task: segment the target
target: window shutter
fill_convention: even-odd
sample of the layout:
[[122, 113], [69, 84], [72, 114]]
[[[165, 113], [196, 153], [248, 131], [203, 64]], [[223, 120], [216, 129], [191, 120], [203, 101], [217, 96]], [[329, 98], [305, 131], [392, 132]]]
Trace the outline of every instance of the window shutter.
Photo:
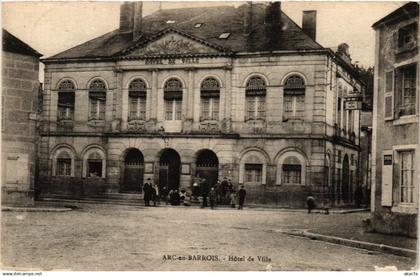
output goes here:
[[381, 200], [381, 205], [384, 206], [392, 206], [392, 202], [393, 196], [392, 198], [393, 190], [393, 156], [392, 151], [384, 151], [382, 161], [382, 173]]
[[390, 72], [386, 72], [385, 77], [385, 84], [384, 103], [384, 120], [392, 120], [394, 117], [394, 73], [395, 72], [391, 71]]

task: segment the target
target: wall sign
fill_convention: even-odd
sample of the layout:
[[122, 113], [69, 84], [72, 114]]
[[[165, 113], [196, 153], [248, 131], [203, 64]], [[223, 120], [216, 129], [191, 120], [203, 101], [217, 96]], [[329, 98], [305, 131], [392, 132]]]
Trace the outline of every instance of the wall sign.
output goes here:
[[190, 164], [188, 163], [182, 163], [181, 168], [181, 174], [188, 175], [190, 174]]
[[148, 65], [166, 65], [185, 64], [198, 64], [199, 62], [199, 58], [194, 57], [192, 58], [161, 58], [145, 59], [145, 64]]
[[382, 165], [391, 165], [393, 164], [392, 157], [394, 156], [390, 155], [384, 155], [383, 162], [384, 160], [384, 164]]

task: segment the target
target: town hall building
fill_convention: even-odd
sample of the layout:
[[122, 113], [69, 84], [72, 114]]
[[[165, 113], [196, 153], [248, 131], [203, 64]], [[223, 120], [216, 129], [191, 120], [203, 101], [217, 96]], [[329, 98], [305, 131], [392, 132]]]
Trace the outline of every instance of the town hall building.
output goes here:
[[190, 190], [195, 177], [205, 178], [210, 185], [227, 176], [235, 185], [243, 184], [247, 191], [247, 203], [295, 207], [302, 207], [308, 194], [313, 192], [317, 200], [339, 205], [352, 203], [359, 175], [360, 152], [359, 127], [360, 116], [356, 100], [363, 93], [364, 87], [351, 63], [348, 44], [340, 44], [336, 52], [316, 42], [316, 11], [304, 11], [302, 29], [282, 11], [280, 2], [266, 3], [245, 3], [238, 7], [225, 6], [202, 8], [162, 9], [143, 18], [141, 2], [126, 2], [120, 6], [120, 28], [41, 61], [45, 64], [45, 76], [41, 130], [39, 190], [42, 197], [67, 197], [78, 198], [116, 194], [142, 193], [142, 185], [149, 177], [161, 188]]

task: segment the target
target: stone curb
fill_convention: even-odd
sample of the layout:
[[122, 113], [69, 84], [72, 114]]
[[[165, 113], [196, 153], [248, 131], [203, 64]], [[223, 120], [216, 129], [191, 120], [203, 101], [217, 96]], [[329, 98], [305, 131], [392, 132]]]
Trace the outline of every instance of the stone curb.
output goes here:
[[65, 212], [72, 211], [72, 209], [70, 208], [54, 208], [36, 207], [2, 207], [1, 210], [4, 211], [26, 212]]
[[[270, 206], [250, 205], [249, 205], [244, 207], [249, 207], [246, 209], [264, 209], [275, 210], [285, 212], [298, 212], [307, 213], [307, 209], [293, 209]], [[339, 210], [332, 209], [328, 209], [329, 214], [342, 214], [353, 213], [370, 211], [370, 209], [366, 208], [361, 208], [357, 209]], [[311, 213], [318, 214], [326, 214], [326, 210], [322, 209], [316, 209], [311, 211]]]
[[359, 248], [374, 251], [378, 251], [383, 253], [387, 253], [401, 256], [410, 257], [417, 257], [417, 251], [414, 250], [397, 247], [381, 244], [372, 243], [363, 241], [353, 240], [332, 236], [329, 236], [320, 234], [312, 233], [308, 231], [283, 231], [282, 233], [288, 234], [288, 235], [304, 237], [309, 238], [315, 240], [319, 240], [323, 241], [342, 245], [346, 246]]

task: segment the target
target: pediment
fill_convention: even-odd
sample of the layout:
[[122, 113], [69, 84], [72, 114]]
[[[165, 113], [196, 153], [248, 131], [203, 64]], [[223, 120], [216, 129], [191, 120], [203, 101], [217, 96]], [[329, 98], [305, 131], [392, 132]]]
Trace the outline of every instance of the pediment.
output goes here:
[[217, 49], [216, 48], [196, 40], [192, 38], [187, 37], [175, 32], [171, 32], [165, 34], [159, 38], [143, 45], [138, 48], [132, 50], [127, 56], [129, 57], [146, 56], [177, 55], [187, 55], [202, 54], [216, 54], [222, 52]]

